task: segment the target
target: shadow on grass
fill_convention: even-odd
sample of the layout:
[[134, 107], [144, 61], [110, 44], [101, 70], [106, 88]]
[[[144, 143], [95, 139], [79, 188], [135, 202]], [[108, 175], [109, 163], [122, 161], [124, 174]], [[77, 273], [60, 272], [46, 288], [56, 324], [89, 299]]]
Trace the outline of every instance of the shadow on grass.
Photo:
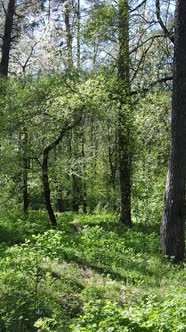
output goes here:
[[77, 264], [81, 268], [87, 268], [92, 270], [106, 277], [107, 276], [113, 280], [122, 281], [125, 283], [129, 282], [133, 284], [139, 284], [142, 280], [146, 280], [150, 284], [154, 284], [154, 280], [158, 285], [160, 274], [158, 266], [155, 271], [151, 271], [147, 266], [145, 259], [142, 263], [137, 262], [131, 260], [130, 263], [126, 261], [121, 262], [121, 264], [117, 266], [116, 264], [114, 268], [112, 266], [112, 261], [107, 262], [103, 260], [99, 257], [97, 261], [93, 259], [88, 260], [86, 257], [86, 252], [84, 257], [79, 256], [71, 253], [70, 255], [66, 252], [64, 256], [64, 260], [68, 263], [73, 263]]
[[0, 225], [0, 243], [3, 243], [9, 246], [20, 243], [22, 241], [23, 241], [22, 237], [18, 234], [17, 230], [14, 230], [5, 226]]
[[104, 231], [110, 232], [109, 231], [115, 232], [118, 236], [119, 237], [123, 237], [124, 234], [129, 230], [137, 232], [141, 232], [145, 234], [157, 233], [155, 234], [159, 235], [160, 231], [160, 229], [159, 224], [153, 224], [155, 225], [149, 224], [150, 225], [145, 225], [141, 223], [137, 223], [133, 224], [132, 228], [130, 228], [130, 229], [123, 224], [119, 223], [116, 219], [116, 221], [113, 221], [93, 222], [82, 223], [83, 226], [84, 224], [89, 226], [92, 227], [98, 226], [104, 229]]

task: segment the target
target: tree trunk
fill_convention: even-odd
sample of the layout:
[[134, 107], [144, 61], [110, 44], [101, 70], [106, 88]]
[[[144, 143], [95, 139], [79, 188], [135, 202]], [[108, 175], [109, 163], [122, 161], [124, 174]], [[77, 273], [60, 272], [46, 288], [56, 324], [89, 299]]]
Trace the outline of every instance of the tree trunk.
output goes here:
[[169, 165], [165, 195], [165, 200], [162, 220], [161, 225], [161, 239], [163, 255], [170, 257], [174, 257], [175, 261], [181, 261], [184, 257], [184, 253], [185, 249], [184, 240], [185, 210], [185, 191], [186, 169], [186, 4], [185, 0], [177, 0], [175, 18], [175, 40], [174, 61], [173, 84], [172, 112], [171, 127], [171, 144], [169, 160]]
[[55, 215], [52, 207], [51, 200], [50, 191], [50, 187], [48, 173], [48, 164], [49, 154], [52, 150], [56, 148], [56, 147], [61, 141], [65, 133], [71, 130], [72, 129], [81, 122], [82, 118], [82, 113], [83, 109], [82, 109], [80, 114], [81, 114], [79, 118], [78, 118], [72, 123], [63, 127], [60, 132], [58, 137], [50, 144], [44, 149], [43, 153], [42, 172], [42, 179], [44, 194], [45, 202], [47, 211], [51, 222], [54, 227], [56, 227], [57, 223]]
[[121, 223], [131, 226], [132, 225], [131, 214], [131, 162], [130, 139], [130, 122], [131, 104], [130, 91], [129, 68], [129, 9], [128, 0], [119, 0], [118, 4], [119, 26], [119, 43], [118, 66], [118, 73], [119, 95], [120, 106], [119, 110], [118, 123], [118, 144], [119, 162], [120, 184], [120, 219]]
[[78, 212], [79, 211], [80, 203], [81, 203], [80, 201], [81, 193], [80, 182], [80, 178], [78, 177], [74, 174], [72, 176], [72, 209], [74, 212]]
[[57, 204], [58, 212], [62, 213], [63, 211], [64, 213], [64, 206], [63, 202], [62, 189], [60, 185], [58, 185], [58, 193]]
[[72, 35], [70, 23], [70, 7], [68, 3], [66, 2], [64, 5], [64, 16], [65, 26], [66, 34], [67, 52], [67, 66], [69, 71], [72, 71], [73, 67], [72, 46]]
[[24, 132], [23, 149], [23, 210], [26, 215], [28, 212], [29, 203], [28, 194], [28, 169], [29, 165], [28, 154], [28, 133], [26, 128], [24, 128]]
[[85, 153], [85, 139], [84, 124], [82, 128], [82, 132], [81, 149], [81, 155], [83, 160], [82, 171], [83, 178], [82, 181], [82, 208], [84, 213], [87, 213], [87, 201], [86, 184], [86, 180], [84, 179], [86, 175], [86, 170]]
[[6, 77], [8, 76], [9, 56], [11, 47], [11, 43], [12, 41], [11, 37], [13, 26], [13, 20], [15, 12], [15, 0], [9, 0], [8, 7], [5, 20], [5, 24], [3, 38], [2, 49], [2, 53], [0, 65], [0, 76]]
[[78, 161], [82, 156], [81, 153], [82, 151], [80, 150], [81, 144], [81, 140], [83, 133], [81, 130], [74, 130], [73, 128], [72, 132], [71, 141], [71, 155], [72, 159], [76, 160], [77, 164], [74, 168], [75, 172], [72, 176], [72, 210], [77, 213], [82, 205], [83, 194], [82, 189], [83, 188], [82, 183], [82, 171], [81, 166]]
[[81, 15], [80, 0], [77, 0], [77, 68], [79, 72], [81, 68], [80, 59], [81, 43], [81, 34], [80, 27]]
[[56, 217], [55, 216], [52, 206], [51, 202], [50, 189], [48, 174], [48, 164], [49, 150], [46, 148], [44, 151], [43, 155], [42, 172], [42, 178], [44, 193], [45, 203], [48, 214], [51, 222], [54, 227], [58, 226], [57, 225]]

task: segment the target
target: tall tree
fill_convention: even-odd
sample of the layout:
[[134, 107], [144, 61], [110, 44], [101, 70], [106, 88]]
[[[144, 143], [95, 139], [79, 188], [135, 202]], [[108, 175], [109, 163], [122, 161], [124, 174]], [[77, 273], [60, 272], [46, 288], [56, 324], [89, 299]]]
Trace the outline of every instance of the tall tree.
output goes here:
[[80, 0], [77, 0], [77, 68], [79, 72], [80, 70], [80, 64], [81, 66], [80, 61], [81, 55], [80, 51], [81, 45], [81, 33], [80, 28], [81, 28], [80, 24], [81, 18], [81, 11]]
[[119, 99], [120, 103], [118, 121], [118, 143], [119, 161], [120, 183], [120, 221], [124, 224], [131, 226], [132, 223], [131, 218], [131, 162], [130, 139], [130, 121], [131, 103], [130, 90], [129, 67], [129, 5], [128, 0], [119, 0], [118, 4], [119, 38], [118, 70], [119, 92]]
[[57, 138], [43, 150], [43, 154], [42, 167], [42, 178], [44, 195], [46, 207], [46, 209], [48, 213], [51, 224], [55, 227], [57, 224], [56, 218], [54, 212], [51, 201], [51, 194], [48, 171], [48, 165], [50, 152], [60, 143], [65, 133], [69, 131], [79, 124], [80, 123], [82, 118], [82, 114], [71, 124], [66, 124], [61, 130]]
[[72, 71], [73, 67], [73, 58], [72, 41], [73, 43], [72, 29], [70, 21], [70, 15], [72, 11], [72, 4], [67, 1], [64, 4], [64, 20], [65, 26], [66, 38], [67, 56], [67, 67], [69, 71]]
[[28, 191], [28, 170], [29, 166], [28, 149], [28, 140], [29, 140], [27, 128], [25, 126], [24, 131], [24, 138], [22, 143], [23, 147], [23, 167], [22, 171], [23, 181], [23, 209], [24, 213], [28, 213], [29, 202]]
[[12, 35], [13, 25], [15, 10], [15, 0], [9, 0], [5, 19], [5, 23], [3, 36], [2, 51], [0, 66], [0, 76], [4, 76], [4, 77], [8, 76], [8, 72], [9, 58], [12, 40]]
[[175, 19], [175, 33], [174, 60], [173, 83], [172, 111], [171, 128], [171, 142], [168, 173], [165, 195], [165, 201], [161, 226], [161, 238], [163, 254], [169, 257], [174, 257], [177, 262], [184, 258], [184, 252], [185, 248], [184, 243], [185, 208], [185, 191], [186, 169], [186, 4], [185, 0], [177, 0], [176, 4]]

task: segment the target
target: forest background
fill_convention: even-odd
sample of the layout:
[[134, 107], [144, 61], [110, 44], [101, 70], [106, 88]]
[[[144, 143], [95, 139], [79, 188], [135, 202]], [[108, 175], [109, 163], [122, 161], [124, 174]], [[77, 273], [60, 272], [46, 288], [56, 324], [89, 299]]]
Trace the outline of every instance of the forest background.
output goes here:
[[2, 270], [0, 295], [3, 300], [0, 309], [0, 331], [184, 331], [186, 324], [185, 318], [184, 263], [179, 267], [169, 263], [164, 266], [161, 262], [159, 227], [161, 221], [170, 142], [170, 129], [173, 65], [175, 1], [168, 0], [156, 1], [149, 0], [87, 1], [27, 1], [3, 0], [0, 9], [1, 56], [0, 71], [1, 163], [0, 192], [1, 260]]

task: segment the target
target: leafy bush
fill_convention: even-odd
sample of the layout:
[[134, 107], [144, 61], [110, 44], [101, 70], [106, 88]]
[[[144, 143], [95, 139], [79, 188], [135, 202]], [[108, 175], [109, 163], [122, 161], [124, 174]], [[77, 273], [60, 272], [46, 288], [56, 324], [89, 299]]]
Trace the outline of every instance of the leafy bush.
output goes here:
[[[156, 296], [152, 296], [151, 294], [146, 295], [145, 300], [136, 306], [129, 304], [122, 306], [118, 303], [111, 303], [110, 301], [98, 300], [85, 303], [84, 308], [84, 315], [82, 315], [77, 319], [74, 322], [70, 327], [73, 332], [90, 331], [95, 332], [99, 331], [100, 332], [114, 331], [121, 332], [125, 331], [132, 332], [147, 331], [156, 332], [185, 331], [186, 323], [186, 313], [185, 298], [182, 296], [176, 297], [174, 293], [167, 295], [165, 300]], [[175, 296], [173, 301], [170, 295]]]

